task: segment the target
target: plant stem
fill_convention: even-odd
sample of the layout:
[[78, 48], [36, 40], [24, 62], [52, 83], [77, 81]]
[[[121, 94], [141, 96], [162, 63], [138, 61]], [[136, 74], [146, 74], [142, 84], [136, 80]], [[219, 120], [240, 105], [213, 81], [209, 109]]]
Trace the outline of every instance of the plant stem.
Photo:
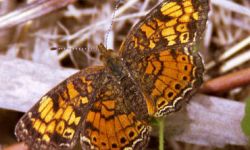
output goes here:
[[159, 150], [164, 150], [164, 121], [165, 120], [161, 119], [159, 121]]

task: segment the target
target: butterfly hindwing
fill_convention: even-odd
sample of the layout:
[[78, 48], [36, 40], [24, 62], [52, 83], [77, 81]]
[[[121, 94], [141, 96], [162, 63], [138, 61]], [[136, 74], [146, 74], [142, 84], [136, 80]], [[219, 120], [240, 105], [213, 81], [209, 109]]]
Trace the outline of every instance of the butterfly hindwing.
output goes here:
[[150, 127], [146, 121], [138, 118], [133, 111], [123, 103], [127, 100], [122, 87], [115, 81], [111, 77], [109, 78], [107, 77], [104, 88], [103, 86], [96, 95], [97, 100], [89, 111], [83, 124], [83, 128], [81, 131], [81, 141], [83, 149], [97, 149], [101, 150], [108, 149], [114, 149], [118, 150], [127, 148], [134, 149], [142, 149], [146, 146], [149, 136]]

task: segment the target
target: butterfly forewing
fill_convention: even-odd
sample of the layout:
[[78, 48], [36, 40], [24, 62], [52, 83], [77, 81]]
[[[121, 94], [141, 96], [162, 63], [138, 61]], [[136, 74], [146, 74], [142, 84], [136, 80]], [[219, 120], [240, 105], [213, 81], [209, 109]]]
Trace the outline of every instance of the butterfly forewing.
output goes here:
[[93, 94], [96, 90], [102, 75], [103, 67], [97, 67], [93, 68], [89, 68], [79, 72], [72, 76], [67, 79], [43, 96], [38, 103], [29, 110], [20, 120], [16, 126], [15, 133], [19, 141], [23, 141], [28, 144], [31, 149], [49, 149], [72, 148], [78, 139], [79, 134], [79, 130], [81, 129], [82, 122], [86, 114], [94, 100]]
[[188, 99], [193, 92], [200, 86], [202, 82], [203, 66], [201, 58], [194, 49], [196, 48], [199, 40], [204, 30], [207, 19], [208, 9], [208, 0], [165, 0], [154, 9], [131, 30], [130, 33], [125, 41], [122, 45], [119, 52], [129, 70], [138, 83], [140, 83], [147, 102], [149, 114], [158, 117], [173, 111], [177, 110], [177, 103], [184, 99]]

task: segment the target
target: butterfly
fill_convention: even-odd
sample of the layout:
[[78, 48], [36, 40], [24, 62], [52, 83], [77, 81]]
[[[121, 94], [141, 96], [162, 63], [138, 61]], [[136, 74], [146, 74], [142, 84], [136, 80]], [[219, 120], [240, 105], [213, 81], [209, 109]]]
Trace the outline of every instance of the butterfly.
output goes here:
[[127, 37], [122, 44], [118, 52], [105, 48], [102, 43], [98, 47], [101, 54], [101, 59], [104, 65], [91, 67], [84, 69], [73, 75], [58, 85], [43, 96], [20, 120], [17, 124], [15, 129], [15, 133], [19, 141], [23, 141], [32, 149], [72, 149], [79, 139], [83, 149], [142, 149], [146, 147], [151, 129], [149, 122], [149, 117], [161, 117], [166, 115], [179, 109], [181, 102], [187, 101], [202, 83], [203, 67], [202, 60], [199, 54], [194, 50], [205, 29], [209, 7], [208, 6], [208, 0], [165, 0], [154, 8], [130, 31]]

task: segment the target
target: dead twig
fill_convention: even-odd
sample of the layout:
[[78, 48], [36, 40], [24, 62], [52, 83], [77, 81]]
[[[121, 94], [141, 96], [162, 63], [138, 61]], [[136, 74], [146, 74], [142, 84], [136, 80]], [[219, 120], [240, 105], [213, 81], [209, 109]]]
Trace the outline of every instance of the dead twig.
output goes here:
[[225, 92], [229, 90], [237, 87], [242, 86], [249, 84], [250, 84], [250, 68], [247, 68], [239, 71], [224, 75], [225, 76], [218, 77], [214, 79], [208, 81], [204, 83], [200, 90], [201, 92], [206, 93], [216, 93]]

